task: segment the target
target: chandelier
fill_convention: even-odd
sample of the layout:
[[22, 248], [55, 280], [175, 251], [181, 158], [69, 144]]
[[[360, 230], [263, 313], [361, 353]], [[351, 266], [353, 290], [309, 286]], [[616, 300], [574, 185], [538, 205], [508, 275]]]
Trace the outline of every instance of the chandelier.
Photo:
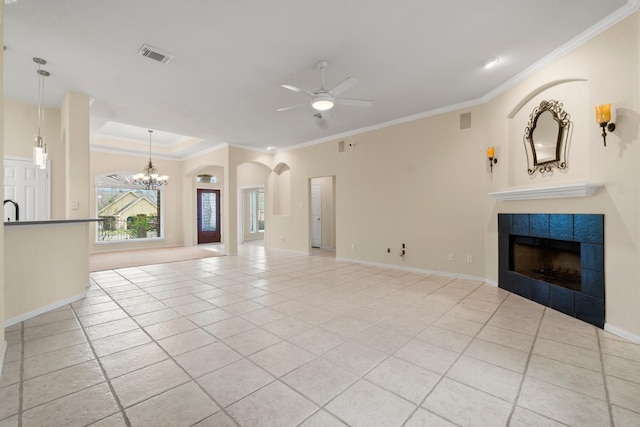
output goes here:
[[33, 155], [33, 160], [34, 164], [42, 169], [46, 169], [47, 165], [47, 147], [44, 138], [41, 134], [41, 129], [44, 124], [44, 78], [50, 75], [48, 71], [41, 69], [41, 66], [47, 64], [46, 60], [40, 58], [34, 57], [33, 60], [38, 66], [37, 75], [38, 73], [38, 133], [34, 140]]
[[142, 173], [137, 174], [133, 176], [133, 183], [138, 186], [140, 186], [147, 190], [156, 190], [165, 185], [168, 184], [168, 176], [166, 175], [160, 176], [157, 169], [152, 162], [151, 153], [151, 137], [154, 130], [148, 130], [149, 134], [149, 162], [144, 168]]

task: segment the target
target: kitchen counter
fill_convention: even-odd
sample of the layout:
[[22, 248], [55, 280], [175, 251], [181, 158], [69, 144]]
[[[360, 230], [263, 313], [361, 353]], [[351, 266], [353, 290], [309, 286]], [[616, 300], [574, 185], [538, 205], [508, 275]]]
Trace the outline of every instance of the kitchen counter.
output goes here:
[[103, 218], [89, 218], [85, 219], [59, 219], [43, 220], [21, 221], [5, 221], [4, 224], [6, 226], [16, 226], [39, 225], [67, 224], [75, 223], [96, 222], [103, 221]]
[[4, 223], [5, 301], [5, 327], [65, 305], [85, 297], [89, 282], [89, 262], [90, 228], [92, 222], [100, 221], [100, 219], [63, 219], [40, 221], [13, 221]]

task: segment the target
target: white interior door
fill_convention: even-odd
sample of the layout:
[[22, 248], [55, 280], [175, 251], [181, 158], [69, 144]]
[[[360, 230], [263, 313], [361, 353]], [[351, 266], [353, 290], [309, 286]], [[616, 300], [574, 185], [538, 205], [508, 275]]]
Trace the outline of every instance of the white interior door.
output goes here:
[[321, 229], [322, 202], [321, 197], [322, 191], [321, 184], [311, 184], [311, 243], [312, 247], [320, 248], [322, 243], [321, 234], [322, 236]]
[[[20, 211], [20, 220], [25, 221], [42, 220], [49, 219], [50, 212], [49, 183], [48, 169], [41, 169], [29, 160], [4, 158], [4, 200], [10, 199], [14, 201], [18, 204]], [[15, 220], [15, 213], [13, 204], [8, 203], [4, 205], [4, 220], [10, 219]]]

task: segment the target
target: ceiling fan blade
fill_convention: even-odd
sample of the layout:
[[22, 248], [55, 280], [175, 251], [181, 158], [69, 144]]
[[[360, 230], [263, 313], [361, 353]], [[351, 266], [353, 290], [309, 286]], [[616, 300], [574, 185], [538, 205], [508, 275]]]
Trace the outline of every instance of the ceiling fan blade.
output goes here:
[[298, 104], [290, 106], [277, 109], [276, 111], [281, 112], [281, 111], [285, 111], [303, 106], [308, 105], [308, 103], [300, 103], [302, 104]]
[[313, 97], [314, 95], [315, 97], [314, 93], [311, 92], [304, 89], [299, 88], [291, 85], [281, 85], [281, 87], [282, 87], [295, 92], [302, 93], [306, 94]]
[[331, 89], [328, 91], [330, 92], [335, 96], [336, 96], [344, 92], [352, 87], [358, 83], [358, 82], [359, 81], [352, 77], [349, 77], [339, 83]]
[[336, 101], [337, 104], [350, 106], [361, 107], [370, 107], [374, 101], [370, 100], [352, 99], [344, 98], [337, 98]]

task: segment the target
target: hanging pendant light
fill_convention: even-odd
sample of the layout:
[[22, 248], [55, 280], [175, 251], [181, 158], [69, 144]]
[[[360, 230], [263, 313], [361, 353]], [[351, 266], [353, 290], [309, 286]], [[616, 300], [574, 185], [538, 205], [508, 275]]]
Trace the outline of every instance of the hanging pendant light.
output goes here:
[[134, 184], [142, 187], [147, 190], [156, 190], [165, 185], [168, 184], [168, 176], [166, 175], [160, 176], [152, 161], [151, 152], [151, 137], [154, 130], [148, 130], [149, 134], [149, 162], [144, 168], [142, 173], [137, 174], [133, 176], [133, 182]]
[[47, 64], [46, 60], [40, 58], [34, 57], [33, 60], [38, 66], [37, 75], [38, 73], [38, 133], [35, 137], [34, 141], [33, 156], [33, 162], [42, 169], [46, 169], [47, 165], [47, 146], [44, 138], [41, 134], [41, 131], [44, 125], [44, 78], [50, 75], [48, 71], [41, 69], [41, 66]]

